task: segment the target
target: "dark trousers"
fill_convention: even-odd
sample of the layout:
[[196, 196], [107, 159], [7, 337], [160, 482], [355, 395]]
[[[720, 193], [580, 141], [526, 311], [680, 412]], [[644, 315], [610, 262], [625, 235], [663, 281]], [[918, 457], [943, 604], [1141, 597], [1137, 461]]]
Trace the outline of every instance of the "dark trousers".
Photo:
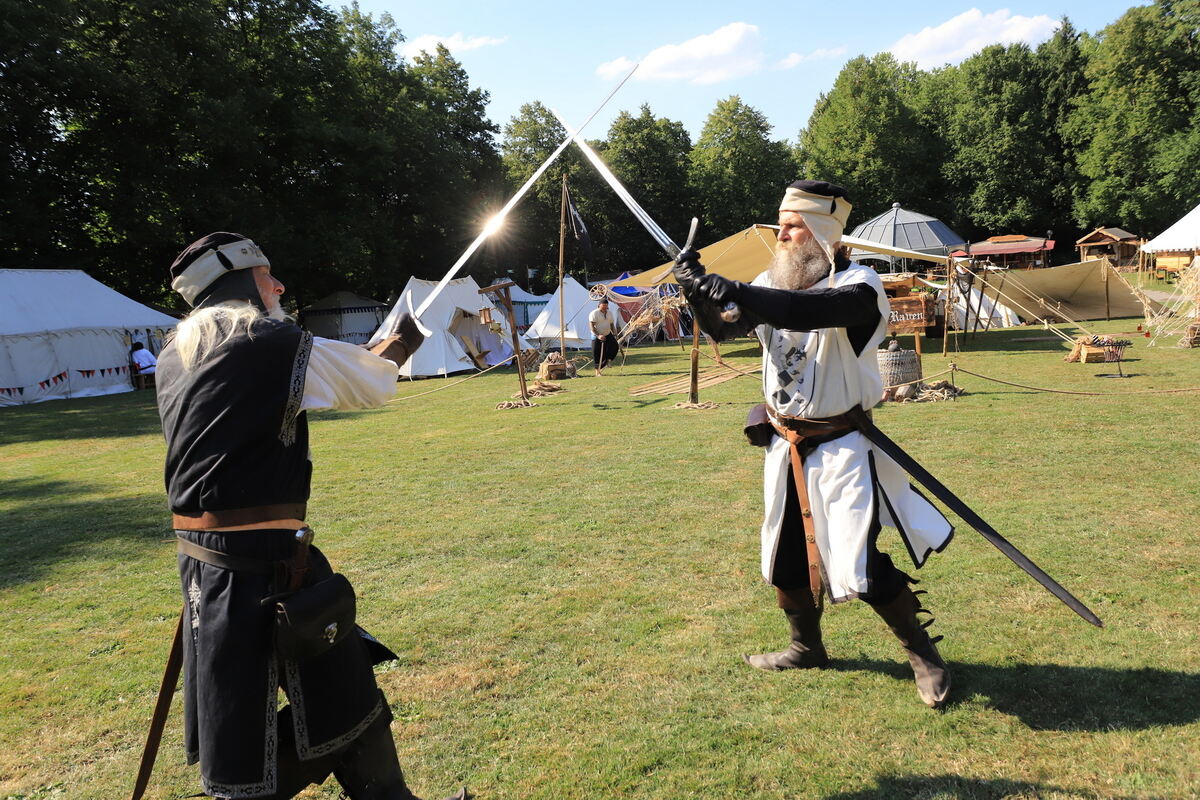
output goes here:
[[[788, 471], [786, 505], [774, 563], [772, 584], [782, 593], [805, 597], [809, 590], [809, 567], [800, 507], [790, 465]], [[872, 605], [883, 605], [893, 600], [907, 583], [907, 576], [894, 565], [890, 557], [877, 549], [876, 540], [881, 528], [878, 516], [878, 502], [870, 533], [867, 561], [868, 590], [857, 597]], [[811, 597], [807, 601], [811, 606]]]
[[618, 352], [618, 346], [615, 338], [615, 334], [609, 334], [602, 340], [597, 338], [592, 340], [592, 354], [593, 360], [597, 369], [602, 369], [615, 358]]

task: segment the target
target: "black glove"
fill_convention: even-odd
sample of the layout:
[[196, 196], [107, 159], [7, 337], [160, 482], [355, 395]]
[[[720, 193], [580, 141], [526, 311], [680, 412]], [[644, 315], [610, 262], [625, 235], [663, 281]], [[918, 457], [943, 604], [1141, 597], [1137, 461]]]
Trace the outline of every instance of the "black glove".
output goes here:
[[404, 343], [410, 355], [418, 349], [423, 342], [425, 337], [420, 331], [415, 319], [407, 312], [403, 312], [400, 316], [394, 330], [394, 335], [399, 336]]
[[677, 255], [673, 269], [674, 276], [682, 288], [690, 292], [698, 280], [705, 275], [705, 270], [700, 261], [699, 253], [691, 248], [682, 251]]

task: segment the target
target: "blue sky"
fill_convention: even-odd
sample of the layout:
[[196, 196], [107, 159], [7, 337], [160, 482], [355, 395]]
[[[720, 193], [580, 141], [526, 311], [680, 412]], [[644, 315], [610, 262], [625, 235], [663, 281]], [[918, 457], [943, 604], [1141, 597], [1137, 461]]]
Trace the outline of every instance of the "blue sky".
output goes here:
[[795, 140], [821, 91], [828, 91], [843, 64], [853, 56], [889, 50], [926, 68], [956, 62], [990, 43], [1022, 41], [1035, 45], [1050, 36], [1064, 13], [1078, 29], [1096, 33], [1134, 4], [1109, 0], [1063, 0], [976, 5], [966, 2], [856, 2], [724, 3], [609, 0], [577, 5], [559, 2], [475, 2], [360, 0], [361, 10], [376, 15], [388, 11], [407, 40], [404, 55], [441, 40], [464, 65], [473, 85], [490, 92], [489, 117], [502, 127], [526, 103], [537, 99], [561, 112], [574, 126], [583, 121], [637, 61], [642, 66], [584, 132], [590, 138], [603, 138], [615, 114], [648, 103], [655, 114], [683, 122], [695, 139], [717, 101], [734, 94], [764, 113], [774, 127], [773, 138]]

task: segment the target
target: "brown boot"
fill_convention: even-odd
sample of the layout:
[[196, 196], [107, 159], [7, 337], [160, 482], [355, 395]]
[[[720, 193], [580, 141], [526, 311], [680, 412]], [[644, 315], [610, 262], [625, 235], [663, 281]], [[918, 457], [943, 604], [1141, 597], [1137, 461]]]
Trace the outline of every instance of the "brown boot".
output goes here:
[[932, 619], [923, 624], [917, 620], [917, 612], [930, 613], [922, 607], [915, 594], [906, 584], [894, 599], [885, 605], [873, 605], [874, 610], [885, 621], [904, 647], [913, 670], [918, 692], [923, 702], [932, 708], [939, 708], [944, 704], [951, 685], [950, 671], [938, 652], [935, 645], [942, 637], [931, 638], [925, 628], [932, 623]]
[[[791, 641], [787, 649], [777, 652], [753, 655], [743, 655], [743, 659], [749, 664], [759, 669], [770, 671], [799, 668], [817, 668], [827, 666], [828, 657], [821, 640], [820, 623], [822, 609], [820, 605], [811, 605], [811, 598], [806, 608], [783, 608], [791, 630]], [[781, 591], [781, 605], [784, 596]]]

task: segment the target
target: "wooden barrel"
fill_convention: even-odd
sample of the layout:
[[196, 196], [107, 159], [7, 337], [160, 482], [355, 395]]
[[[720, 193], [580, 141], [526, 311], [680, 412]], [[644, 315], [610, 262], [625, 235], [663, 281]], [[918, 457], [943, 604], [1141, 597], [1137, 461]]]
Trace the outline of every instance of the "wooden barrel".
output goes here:
[[884, 387], [894, 386], [912, 381], [918, 380], [922, 377], [921, 362], [915, 350], [878, 350], [877, 354], [878, 364]]

